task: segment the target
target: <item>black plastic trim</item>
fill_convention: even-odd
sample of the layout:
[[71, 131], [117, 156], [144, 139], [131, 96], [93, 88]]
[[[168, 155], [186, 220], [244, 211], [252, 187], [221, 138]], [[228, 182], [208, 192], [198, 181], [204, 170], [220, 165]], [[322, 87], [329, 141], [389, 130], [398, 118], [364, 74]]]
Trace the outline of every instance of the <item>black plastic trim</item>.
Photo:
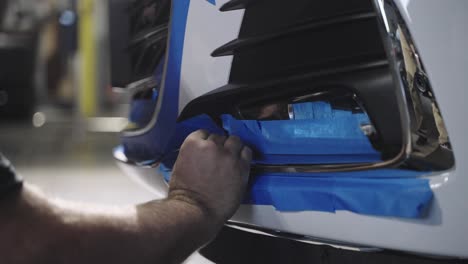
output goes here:
[[372, 19], [376, 18], [376, 14], [372, 12], [361, 13], [344, 15], [323, 19], [310, 21], [304, 24], [289, 28], [285, 30], [280, 31], [273, 33], [245, 38], [240, 38], [229, 42], [220, 47], [213, 51], [211, 55], [214, 57], [233, 55], [237, 51], [250, 47], [262, 44], [262, 43], [274, 40], [274, 39], [284, 37], [290, 35], [299, 33], [310, 30], [314, 30], [329, 26], [334, 26], [339, 25], [345, 23], [351, 23], [355, 21]]
[[220, 11], [224, 12], [229, 11], [237, 10], [241, 9], [245, 9], [252, 1], [253, 0], [231, 0], [227, 2], [222, 6], [221, 5]]

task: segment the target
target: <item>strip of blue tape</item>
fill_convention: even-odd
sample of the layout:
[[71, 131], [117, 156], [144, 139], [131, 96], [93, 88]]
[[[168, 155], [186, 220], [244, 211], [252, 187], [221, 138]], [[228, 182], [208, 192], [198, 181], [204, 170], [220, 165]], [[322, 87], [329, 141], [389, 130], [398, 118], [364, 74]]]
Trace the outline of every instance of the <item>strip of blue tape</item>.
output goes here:
[[222, 115], [223, 128], [230, 134], [238, 136], [255, 151], [255, 162], [263, 164], [308, 164], [353, 163], [374, 162], [380, 160], [380, 153], [374, 149], [367, 138], [360, 129], [360, 124], [368, 122], [367, 116], [363, 114], [353, 114], [349, 111], [331, 110], [330, 104], [320, 103], [306, 103], [293, 106], [301, 109], [295, 109], [296, 120], [278, 120], [268, 121], [246, 120], [238, 120], [230, 115]]
[[[412, 218], [421, 218], [424, 214], [425, 210], [429, 207], [433, 194], [427, 179], [419, 178], [424, 172], [392, 169], [382, 169], [365, 171], [333, 173], [275, 173], [251, 175], [252, 181], [245, 203], [257, 205], [270, 205], [280, 211], [312, 211], [335, 212], [339, 210], [347, 210], [360, 214], [391, 217]], [[212, 133], [224, 134], [222, 130], [206, 114], [178, 123], [177, 128], [177, 135], [171, 143], [173, 147], [180, 146], [187, 135], [200, 128], [206, 129]], [[166, 180], [170, 180], [172, 168], [177, 157], [177, 153], [173, 152], [165, 157], [159, 169]], [[258, 134], [253, 138], [243, 138], [253, 144], [254, 144]], [[229, 117], [222, 120], [233, 121]]]
[[163, 163], [161, 163], [158, 167], [157, 169], [160, 174], [162, 174], [166, 182], [169, 182], [171, 177], [172, 169], [173, 168], [168, 167]]
[[152, 98], [148, 99], [136, 99], [132, 100], [131, 104], [130, 109], [129, 121], [138, 125], [138, 127], [145, 127], [150, 121], [152, 117], [156, 105], [158, 93], [155, 89], [153, 92]]
[[263, 174], [256, 176], [246, 200], [246, 204], [271, 205], [280, 211], [312, 211], [335, 212], [339, 210], [346, 210], [360, 214], [391, 217], [412, 218], [421, 218], [429, 206], [433, 196], [428, 179], [412, 178], [390, 178], [378, 179], [380, 171], [374, 171], [376, 178], [334, 177], [332, 173], [322, 177], [299, 177], [295, 175]]

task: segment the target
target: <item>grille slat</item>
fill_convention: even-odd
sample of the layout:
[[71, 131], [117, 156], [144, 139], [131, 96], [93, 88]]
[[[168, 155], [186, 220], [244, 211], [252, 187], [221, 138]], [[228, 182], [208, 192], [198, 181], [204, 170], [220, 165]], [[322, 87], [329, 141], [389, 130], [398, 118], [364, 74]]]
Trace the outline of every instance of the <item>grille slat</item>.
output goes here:
[[263, 102], [307, 94], [317, 90], [343, 87], [357, 94], [364, 105], [383, 142], [383, 156], [394, 156], [401, 148], [401, 127], [394, 83], [390, 72], [387, 58], [378, 27], [376, 14], [371, 0], [337, 0], [321, 1], [299, 0], [273, 0], [229, 1], [225, 9], [245, 8], [244, 15], [238, 38], [214, 50], [211, 56], [215, 57], [233, 55], [229, 84], [193, 101], [182, 111], [181, 120], [197, 113], [208, 113], [214, 116], [224, 113], [236, 113], [237, 106], [248, 101]]
[[220, 11], [224, 12], [229, 11], [237, 10], [241, 9], [245, 9], [251, 2], [254, 2], [251, 0], [233, 0], [226, 2], [220, 9]]
[[311, 21], [304, 24], [303, 22], [301, 25], [291, 27], [281, 31], [276, 32], [263, 35], [254, 36], [246, 38], [239, 38], [228, 43], [220, 47], [213, 51], [212, 56], [216, 57], [229, 55], [233, 55], [235, 51], [239, 51], [253, 46], [261, 44], [265, 42], [272, 41], [278, 38], [286, 37], [290, 35], [297, 34], [301, 33], [305, 31], [310, 31], [314, 30], [323, 29], [324, 27], [335, 26], [346, 23], [352, 23], [356, 21], [361, 20], [375, 19], [376, 14], [372, 12], [367, 12], [365, 13], [361, 13], [341, 16], [330, 18]]

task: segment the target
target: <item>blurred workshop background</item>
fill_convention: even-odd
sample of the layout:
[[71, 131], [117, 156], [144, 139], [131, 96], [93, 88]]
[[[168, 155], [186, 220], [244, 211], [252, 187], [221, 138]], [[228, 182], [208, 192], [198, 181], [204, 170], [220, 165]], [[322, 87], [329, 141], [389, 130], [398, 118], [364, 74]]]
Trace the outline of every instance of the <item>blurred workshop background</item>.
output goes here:
[[[155, 1], [139, 1], [143, 5], [131, 5], [136, 1], [113, 0], [1, 0], [0, 5], [0, 151], [8, 157], [25, 180], [38, 186], [49, 195], [81, 202], [108, 205], [123, 205], [143, 202], [154, 199], [154, 195], [131, 181], [119, 168], [112, 155], [112, 151], [119, 143], [119, 133], [127, 124], [130, 92], [124, 87], [111, 87], [111, 71], [115, 71], [114, 75], [119, 81], [132, 83], [134, 78], [145, 78], [138, 72], [132, 72], [123, 50], [128, 41], [127, 36], [115, 33], [110, 29], [128, 27], [129, 13], [156, 10]], [[186, 262], [193, 263], [212, 263], [195, 254]], [[136, 16], [131, 23], [143, 27], [147, 24], [146, 18]], [[110, 68], [112, 48], [117, 49], [117, 60]], [[120, 43], [111, 47], [110, 40]]]
[[[125, 27], [147, 27], [153, 21], [149, 19], [159, 7], [154, 6], [156, 1], [137, 1], [109, 0], [1, 0], [0, 5], [0, 151], [8, 157], [25, 180], [38, 186], [49, 195], [81, 202], [108, 205], [122, 205], [144, 202], [155, 198], [153, 194], [143, 189], [128, 178], [119, 168], [112, 155], [112, 151], [119, 143], [119, 132], [128, 125], [127, 118], [132, 84], [142, 79], [151, 72], [133, 71], [126, 49], [129, 36], [119, 32], [128, 32]], [[197, 254], [187, 261], [193, 263], [211, 263]], [[112, 75], [121, 83], [123, 87], [112, 87]], [[141, 68], [154, 69], [146, 62], [141, 62]], [[148, 16], [130, 16], [131, 14], [147, 12]], [[114, 51], [114, 62], [110, 59]], [[111, 41], [118, 44], [111, 47]]]
[[66, 198], [92, 202], [117, 204], [139, 202], [151, 199], [152, 195], [146, 192], [129, 180], [115, 165], [112, 156], [112, 150], [118, 143], [118, 132], [127, 125], [128, 101], [128, 93], [123, 89], [111, 88], [110, 33], [110, 14], [112, 8], [121, 8], [125, 1], [61, 0], [15, 0], [0, 2], [0, 82], [0, 149], [8, 157], [27, 180], [40, 186], [47, 192]]

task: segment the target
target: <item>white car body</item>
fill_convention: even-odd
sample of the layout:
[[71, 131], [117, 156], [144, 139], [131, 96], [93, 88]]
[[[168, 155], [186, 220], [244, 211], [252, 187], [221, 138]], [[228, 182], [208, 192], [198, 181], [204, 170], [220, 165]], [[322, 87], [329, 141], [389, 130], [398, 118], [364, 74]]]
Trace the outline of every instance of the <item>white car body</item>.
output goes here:
[[[394, 0], [412, 36], [423, 62], [445, 121], [452, 145], [456, 162], [454, 168], [447, 171], [428, 173], [423, 177], [429, 178], [434, 197], [428, 216], [421, 219], [405, 219], [362, 215], [346, 211], [339, 211], [332, 213], [309, 211], [293, 212], [280, 212], [272, 206], [242, 205], [230, 222], [234, 225], [238, 224], [251, 229], [271, 230], [278, 235], [294, 234], [303, 236], [302, 240], [316, 241], [328, 244], [348, 245], [359, 248], [378, 248], [391, 249], [427, 255], [468, 258], [468, 209], [467, 197], [468, 181], [468, 142], [465, 137], [468, 129], [466, 102], [468, 95], [467, 83], [468, 55], [468, 35], [466, 29], [468, 22], [468, 2], [464, 0], [441, 1], [437, 0]], [[217, 0], [214, 6], [212, 1], [199, 0], [190, 1], [181, 66], [179, 106], [179, 115], [190, 101], [227, 83], [233, 56], [211, 57], [210, 53], [218, 47], [237, 37], [244, 14], [243, 9], [221, 14], [218, 9], [228, 0]], [[161, 175], [155, 176], [154, 169], [133, 168], [129, 165], [122, 164], [129, 174], [148, 187], [159, 197], [164, 197], [167, 187]], [[156, 113], [154, 120], [158, 118]]]

